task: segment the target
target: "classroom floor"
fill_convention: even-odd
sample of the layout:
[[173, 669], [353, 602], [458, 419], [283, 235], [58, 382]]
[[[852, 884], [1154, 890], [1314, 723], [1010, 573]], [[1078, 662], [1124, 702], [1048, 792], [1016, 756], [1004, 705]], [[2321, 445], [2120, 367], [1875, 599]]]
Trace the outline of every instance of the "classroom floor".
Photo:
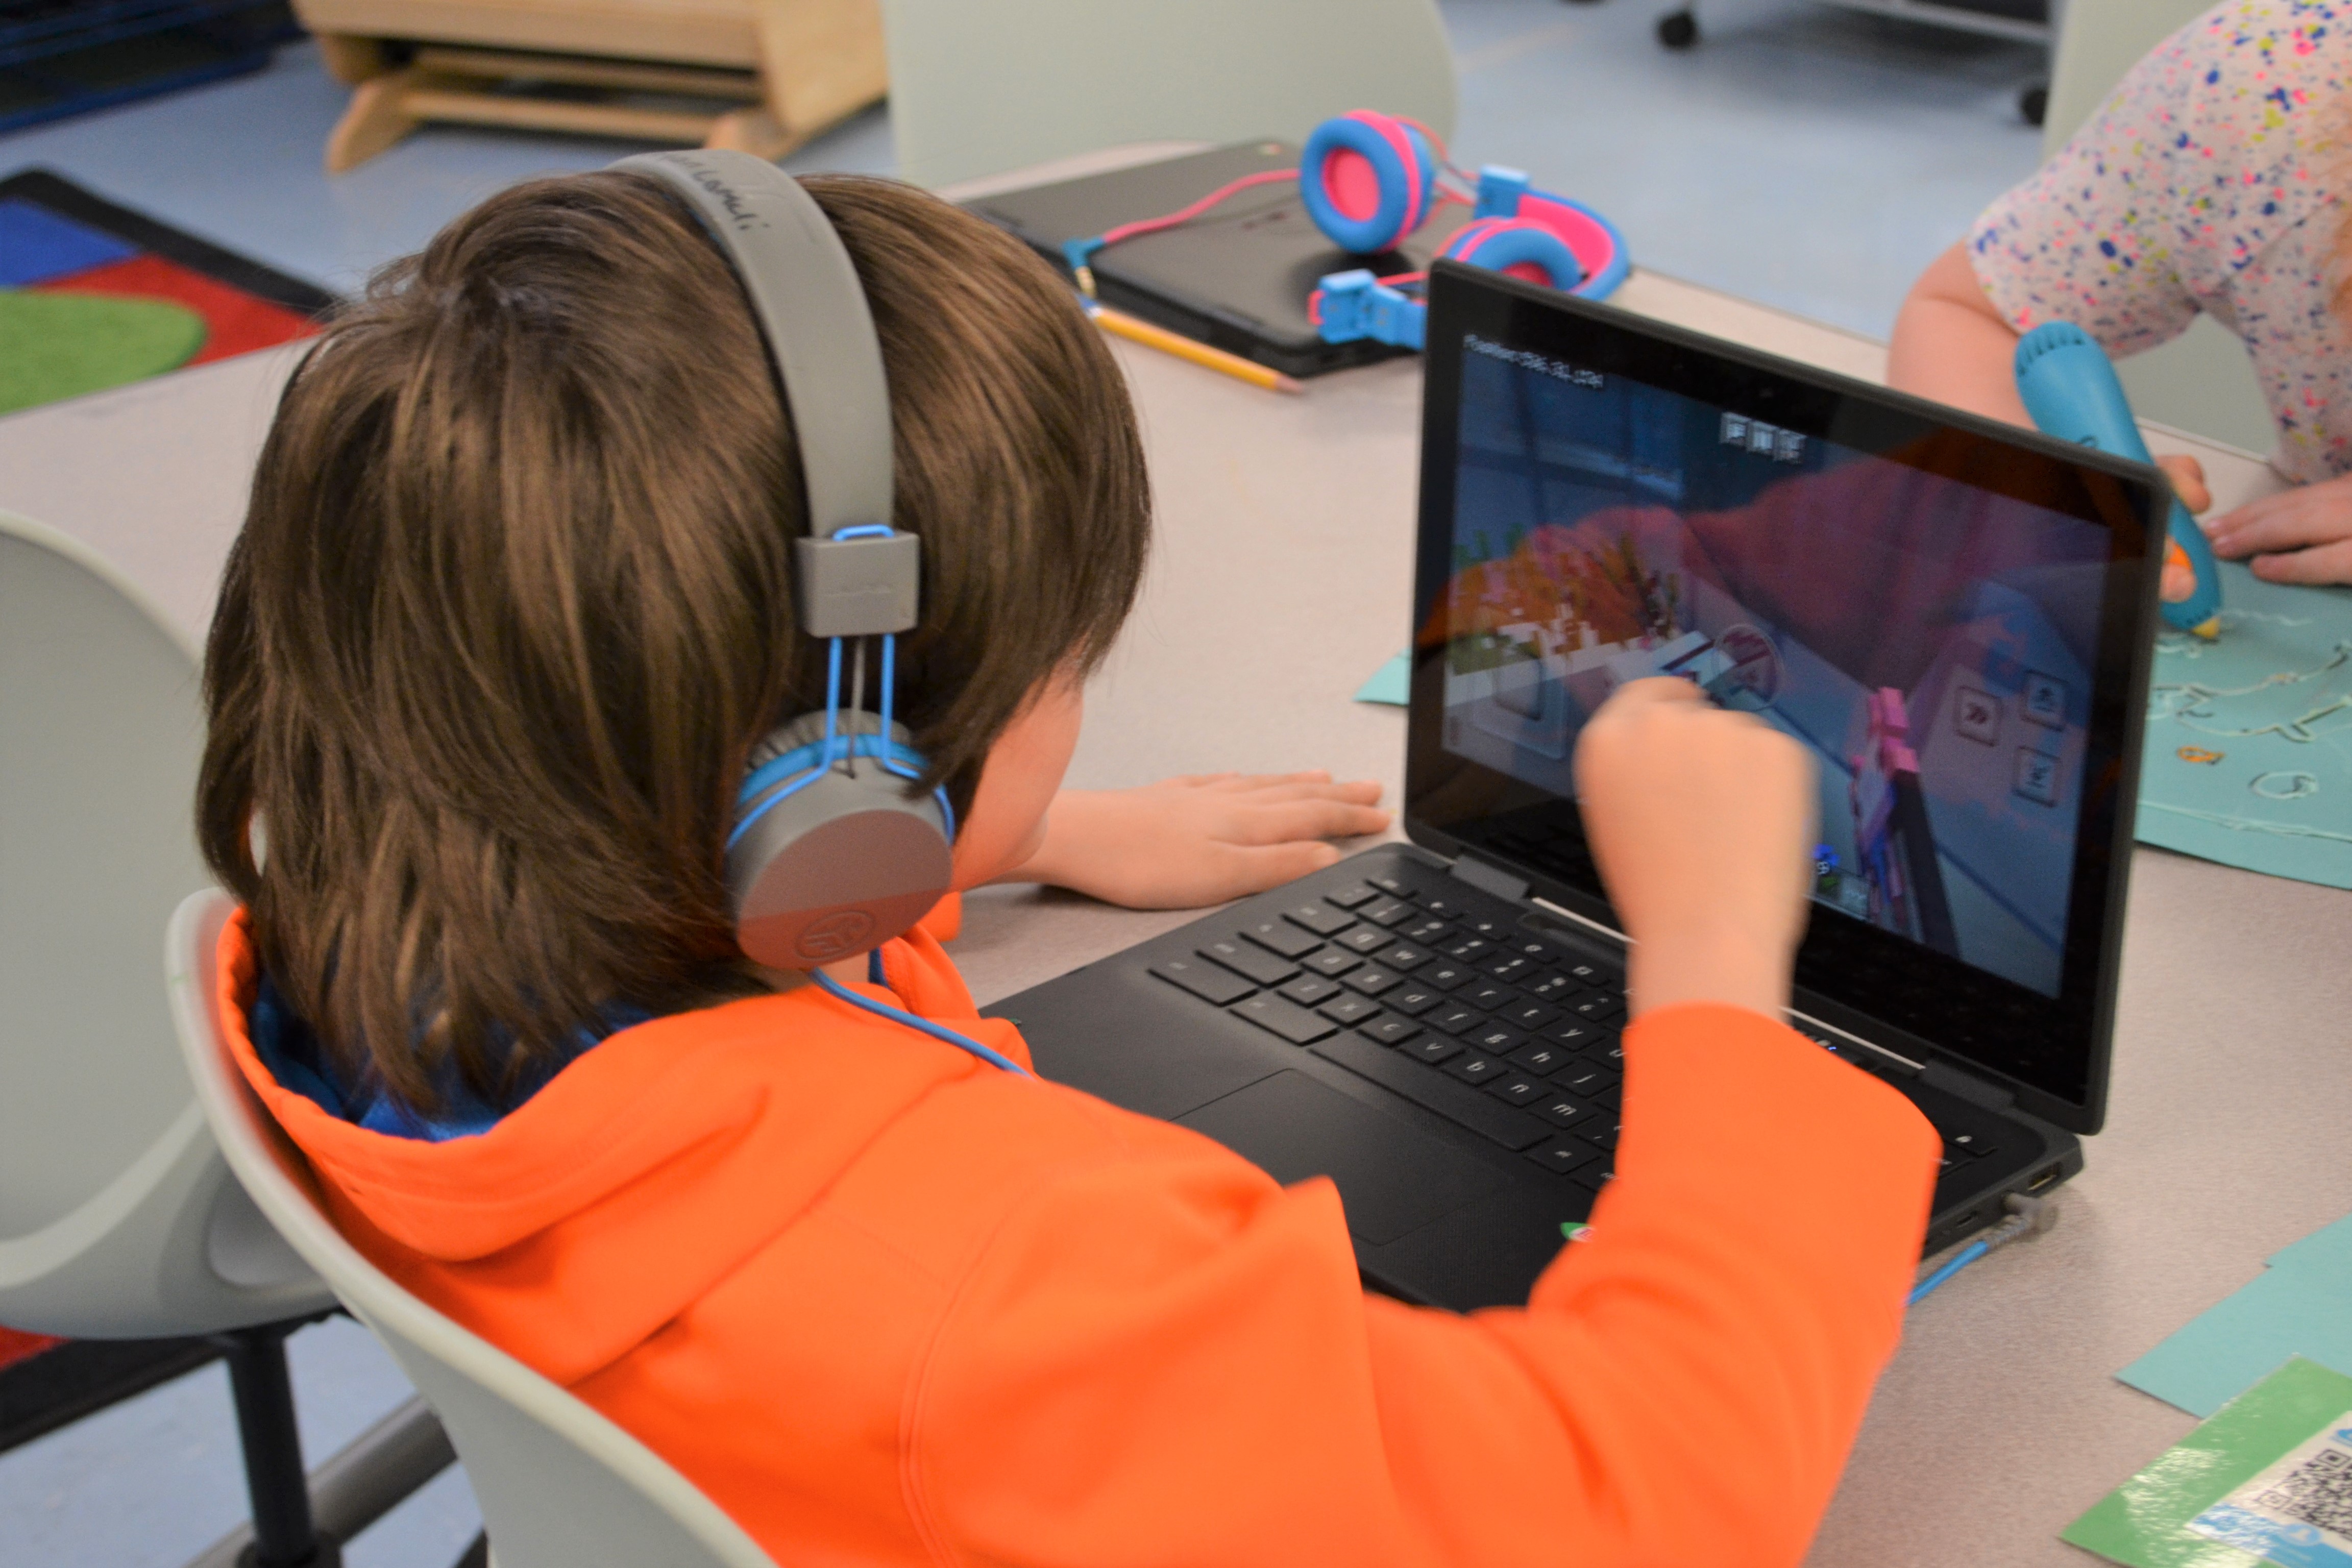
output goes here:
[[[1461, 69], [1457, 161], [1509, 163], [1612, 216], [1643, 265], [1883, 337], [1910, 279], [1990, 198], [2034, 167], [2040, 137], [2017, 117], [2016, 91], [2045, 70], [2040, 49], [1903, 24], [1798, 0], [1706, 0], [1700, 47], [1680, 55], [1659, 48], [1651, 27], [1669, 0], [1440, 0]], [[594, 168], [634, 148], [625, 143], [451, 129], [429, 129], [344, 176], [323, 174], [320, 151], [346, 96], [302, 46], [262, 74], [0, 138], [0, 174], [47, 165], [106, 196], [331, 289], [347, 291], [484, 194], [530, 174]], [[165, 1567], [192, 1556], [242, 1518], [242, 1487], [224, 1373], [213, 1366], [0, 1458], [0, 1568], [69, 1562]], [[314, 1462], [405, 1396], [401, 1376], [362, 1330], [336, 1321], [302, 1331], [291, 1343], [305, 1443]], [[448, 1563], [479, 1526], [462, 1477], [453, 1470], [351, 1546], [352, 1568]], [[788, 167], [888, 173], [894, 166], [886, 110], [874, 110], [802, 152]]]

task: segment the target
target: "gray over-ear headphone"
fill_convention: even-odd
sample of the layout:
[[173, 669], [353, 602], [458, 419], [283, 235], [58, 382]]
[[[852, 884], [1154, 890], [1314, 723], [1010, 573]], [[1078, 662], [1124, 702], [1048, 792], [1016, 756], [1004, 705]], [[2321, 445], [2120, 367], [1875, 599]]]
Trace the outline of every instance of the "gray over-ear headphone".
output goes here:
[[[795, 542], [796, 601], [803, 632], [830, 642], [826, 708], [781, 725], [753, 748], [726, 846], [726, 870], [740, 946], [755, 962], [802, 970], [873, 949], [913, 925], [950, 889], [953, 818], [943, 791], [908, 793], [927, 766], [893, 719], [895, 636], [918, 624], [920, 545], [915, 535], [892, 530], [893, 448], [886, 374], [868, 305], [847, 252], [823, 211], [791, 175], [750, 153], [708, 150], [632, 155], [612, 167], [658, 179], [685, 200], [730, 261], [749, 298], [797, 435], [808, 504], [809, 535]], [[863, 711], [867, 638], [880, 638], [879, 717]], [[841, 704], [845, 642], [853, 666], [850, 702]]]

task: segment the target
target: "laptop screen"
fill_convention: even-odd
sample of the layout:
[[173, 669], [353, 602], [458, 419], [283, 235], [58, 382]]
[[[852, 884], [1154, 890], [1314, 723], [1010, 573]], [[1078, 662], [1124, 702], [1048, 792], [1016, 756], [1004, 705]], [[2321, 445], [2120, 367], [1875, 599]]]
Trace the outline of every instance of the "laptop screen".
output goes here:
[[1432, 338], [1425, 482], [1411, 815], [1592, 900], [1601, 895], [1572, 807], [1578, 731], [1618, 684], [1659, 674], [1692, 679], [1717, 705], [1752, 714], [1805, 746], [1819, 783], [1811, 920], [1799, 981], [1866, 1039], [1895, 1030], [2084, 1110], [2099, 1075], [2119, 901], [2118, 787], [2135, 657], [2121, 630], [2147, 622], [2147, 521], [2155, 489], [2116, 465], [1899, 397], [1473, 275], [1439, 285]]

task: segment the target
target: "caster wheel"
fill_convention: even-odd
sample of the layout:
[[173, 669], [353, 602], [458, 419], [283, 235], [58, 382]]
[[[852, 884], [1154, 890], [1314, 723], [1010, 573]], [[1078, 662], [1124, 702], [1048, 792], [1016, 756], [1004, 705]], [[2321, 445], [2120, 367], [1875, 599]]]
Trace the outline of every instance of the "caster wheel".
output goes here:
[[2025, 89], [2019, 94], [2018, 106], [2022, 118], [2031, 126], [2040, 128], [2045, 123], [2049, 89], [2045, 85], [2034, 85]]
[[1687, 49], [1696, 43], [1699, 32], [1697, 19], [1687, 10], [1669, 14], [1659, 20], [1656, 26], [1657, 39], [1664, 47], [1675, 50]]

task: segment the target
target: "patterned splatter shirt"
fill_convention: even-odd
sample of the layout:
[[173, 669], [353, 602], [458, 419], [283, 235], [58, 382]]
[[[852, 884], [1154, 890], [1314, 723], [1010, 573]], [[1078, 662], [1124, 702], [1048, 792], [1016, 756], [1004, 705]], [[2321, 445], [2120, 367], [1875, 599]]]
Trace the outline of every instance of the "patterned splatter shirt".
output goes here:
[[1977, 223], [1969, 245], [1976, 275], [1995, 305], [2021, 331], [2052, 320], [2072, 320], [2120, 357], [2175, 338], [2203, 310], [2244, 341], [2281, 437], [2273, 462], [2297, 483], [2352, 471], [2352, 329], [2329, 308], [2333, 257], [2347, 176], [2340, 130], [2352, 111], [2352, 0], [2228, 0], [2178, 32], [2135, 67], [2097, 114], [2039, 173], [1996, 201]]

